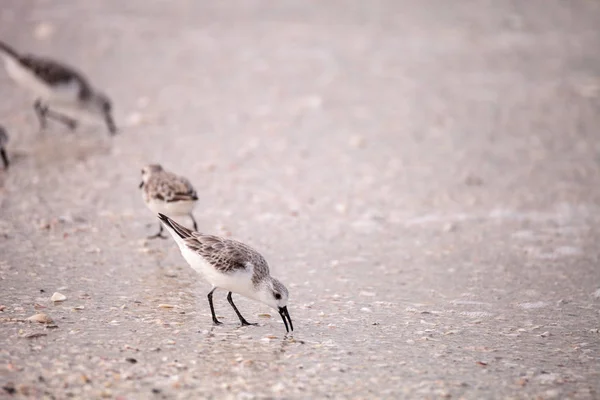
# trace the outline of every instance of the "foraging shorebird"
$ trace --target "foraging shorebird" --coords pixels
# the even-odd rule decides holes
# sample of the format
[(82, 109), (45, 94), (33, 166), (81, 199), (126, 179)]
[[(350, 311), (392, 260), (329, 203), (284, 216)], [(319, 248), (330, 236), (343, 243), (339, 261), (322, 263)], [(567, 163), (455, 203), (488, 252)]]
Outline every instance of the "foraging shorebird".
[(53, 107), (67, 109), (76, 113), (83, 113), (103, 119), (110, 134), (114, 135), (117, 131), (112, 115), (112, 107), (110, 99), (104, 94), (94, 89), (83, 75), (71, 67), (59, 62), (48, 58), (31, 55), (22, 55), (5, 43), (0, 40), (0, 55), (3, 59), (8, 74), (16, 83), (32, 92), (36, 97), (34, 108), (42, 129), (46, 127), (48, 118), (56, 120), (66, 125), (72, 130), (77, 127), (77, 120), (49, 108)]
[(0, 125), (0, 157), (2, 158), (3, 164), (5, 169), (8, 169), (9, 165), (9, 162), (6, 151), (6, 146), (8, 142), (8, 135), (6, 131), (3, 126)]
[(159, 213), (158, 216), (176, 242), (184, 258), (192, 268), (202, 275), (214, 287), (207, 295), (214, 325), (220, 325), (214, 310), (212, 295), (215, 290), (219, 288), (229, 291), (227, 298), (239, 319), (242, 326), (253, 325), (246, 321), (233, 302), (232, 293), (238, 293), (244, 296), (261, 302), (277, 310), (283, 321), (287, 332), (293, 331), (292, 321), (287, 308), (289, 294), (287, 288), (278, 280), (270, 276), (269, 266), (261, 254), (247, 245), (234, 240), (192, 231), (180, 225), (170, 218)]
[[(189, 181), (185, 178), (164, 170), (162, 166), (158, 164), (150, 164), (143, 168), (141, 172), (142, 178), (139, 188), (142, 189), (142, 196), (144, 201), (148, 208), (156, 214), (161, 213), (167, 214), (173, 216), (189, 216), (193, 223), (194, 231), (198, 227), (192, 213), (198, 199), (197, 193)], [(162, 235), (163, 229), (163, 224), (159, 223), (159, 232), (148, 238), (167, 238)]]

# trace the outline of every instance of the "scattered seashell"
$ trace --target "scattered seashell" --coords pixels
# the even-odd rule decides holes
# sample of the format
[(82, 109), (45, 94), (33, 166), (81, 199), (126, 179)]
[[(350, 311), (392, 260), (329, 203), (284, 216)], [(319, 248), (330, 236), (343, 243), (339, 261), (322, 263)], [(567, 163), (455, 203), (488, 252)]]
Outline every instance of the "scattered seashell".
[(23, 336), (23, 338), (28, 338), (30, 339), (42, 337), (48, 335), (45, 333), (37, 332), (35, 333), (31, 333)]
[(82, 310), (86, 307), (79, 305), (81, 306), (76, 306), (72, 309), (75, 310)]
[(164, 272), (164, 276), (172, 278), (174, 278), (178, 276), (178, 273), (176, 271), (172, 270), (168, 270)]
[(341, 214), (346, 214), (347, 210), (347, 205), (343, 203), (339, 203), (334, 206), (334, 207), (337, 212)]
[(42, 22), (37, 25), (36, 26), (33, 33), (34, 33), (34, 37), (39, 40), (45, 39), (50, 37), (54, 34), (55, 30), (55, 27), (51, 24), (46, 22)]
[(37, 314), (35, 314), (27, 319), (28, 321), (41, 323), (48, 324), (52, 323), (53, 322), (52, 318), (45, 314), (41, 313)]
[(443, 232), (452, 232), (456, 231), (457, 227), (455, 223), (450, 222), (445, 224), (444, 223), (443, 229), (442, 227)]
[(271, 387), (272, 392), (280, 393), (284, 391), (285, 390), (285, 386), (283, 383), (279, 382), (275, 384)]
[(133, 127), (141, 125), (144, 119), (143, 115), (141, 113), (135, 112), (130, 114), (127, 118), (127, 125)]
[(361, 148), (365, 147), (366, 140), (365, 139), (363, 136), (355, 135), (349, 138), (349, 145), (352, 147), (357, 148)]
[(271, 318), (271, 315), (267, 313), (261, 313), (257, 315), (259, 316), (257, 317), (266, 318)]
[(66, 296), (58, 292), (56, 292), (51, 296), (50, 300), (54, 302), (61, 302), (66, 300), (67, 298)]
[(160, 304), (159, 303), (158, 308), (171, 309), (176, 307), (175, 305), (165, 304)]

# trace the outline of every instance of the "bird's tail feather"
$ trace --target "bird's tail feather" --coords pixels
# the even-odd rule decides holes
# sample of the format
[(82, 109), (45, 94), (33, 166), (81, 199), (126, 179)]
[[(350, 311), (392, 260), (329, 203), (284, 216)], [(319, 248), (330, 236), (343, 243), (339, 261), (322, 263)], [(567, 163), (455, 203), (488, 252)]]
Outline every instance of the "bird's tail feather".
[(15, 50), (10, 46), (4, 42), (0, 40), (0, 52), (9, 56), (16, 59), (19, 59), (20, 57), (16, 50)]
[(174, 232), (179, 238), (184, 239), (192, 237), (192, 231), (179, 224), (167, 216), (161, 213), (158, 213), (158, 216), (162, 223), (166, 226), (168, 230)]

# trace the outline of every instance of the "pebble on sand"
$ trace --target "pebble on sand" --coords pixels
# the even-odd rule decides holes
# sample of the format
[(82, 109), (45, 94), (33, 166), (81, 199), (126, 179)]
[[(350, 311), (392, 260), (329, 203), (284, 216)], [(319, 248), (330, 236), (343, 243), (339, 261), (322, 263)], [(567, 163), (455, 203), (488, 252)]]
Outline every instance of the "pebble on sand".
[(50, 300), (54, 302), (61, 302), (66, 300), (67, 298), (65, 295), (58, 292), (55, 292), (51, 297), (51, 299)]
[(51, 24), (46, 22), (42, 22), (36, 25), (33, 33), (35, 38), (39, 40), (41, 40), (46, 39), (54, 35), (55, 30), (55, 26)]
[(48, 324), (52, 323), (53, 322), (52, 318), (45, 314), (41, 313), (37, 314), (35, 314), (27, 319), (28, 321), (41, 323)]

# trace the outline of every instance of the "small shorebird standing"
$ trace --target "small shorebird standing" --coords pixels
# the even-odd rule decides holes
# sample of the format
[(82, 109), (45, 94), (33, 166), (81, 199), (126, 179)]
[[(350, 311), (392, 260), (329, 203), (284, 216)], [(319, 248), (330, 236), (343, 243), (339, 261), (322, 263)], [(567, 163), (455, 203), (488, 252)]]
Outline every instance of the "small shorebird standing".
[(214, 310), (212, 295), (218, 287), (229, 291), (227, 298), (238, 317), (242, 326), (253, 325), (246, 321), (233, 302), (232, 293), (238, 293), (244, 296), (261, 302), (277, 310), (283, 321), (287, 332), (293, 331), (292, 321), (287, 308), (289, 294), (287, 288), (278, 280), (270, 276), (268, 264), (261, 254), (247, 245), (234, 240), (192, 231), (182, 226), (160, 212), (158, 216), (176, 242), (184, 258), (192, 268), (202, 275), (214, 287), (207, 295), (214, 325), (220, 325)]
[[(192, 213), (198, 198), (197, 193), (189, 181), (185, 178), (164, 170), (162, 166), (158, 164), (149, 164), (141, 170), (142, 180), (139, 186), (142, 191), (142, 196), (145, 203), (149, 209), (155, 213), (162, 213), (177, 216), (189, 216), (193, 223), (194, 231), (198, 227)], [(167, 239), (162, 235), (163, 229), (163, 225), (159, 223), (159, 232), (148, 238), (159, 238)]]
[(9, 166), (9, 162), (6, 151), (6, 145), (8, 142), (8, 135), (6, 131), (2, 125), (0, 125), (0, 157), (2, 158), (3, 164), (5, 169), (8, 169)]
[(57, 61), (48, 58), (31, 55), (22, 55), (5, 43), (0, 40), (0, 56), (2, 56), (8, 74), (16, 83), (32, 92), (36, 97), (34, 108), (42, 129), (46, 127), (48, 118), (59, 121), (66, 125), (72, 130), (76, 128), (78, 122), (70, 117), (56, 111), (50, 110), (50, 106), (66, 109), (79, 113), (83, 112), (103, 119), (111, 135), (114, 135), (117, 131), (112, 115), (112, 107), (110, 99), (104, 94), (93, 88), (82, 74), (71, 67)]

